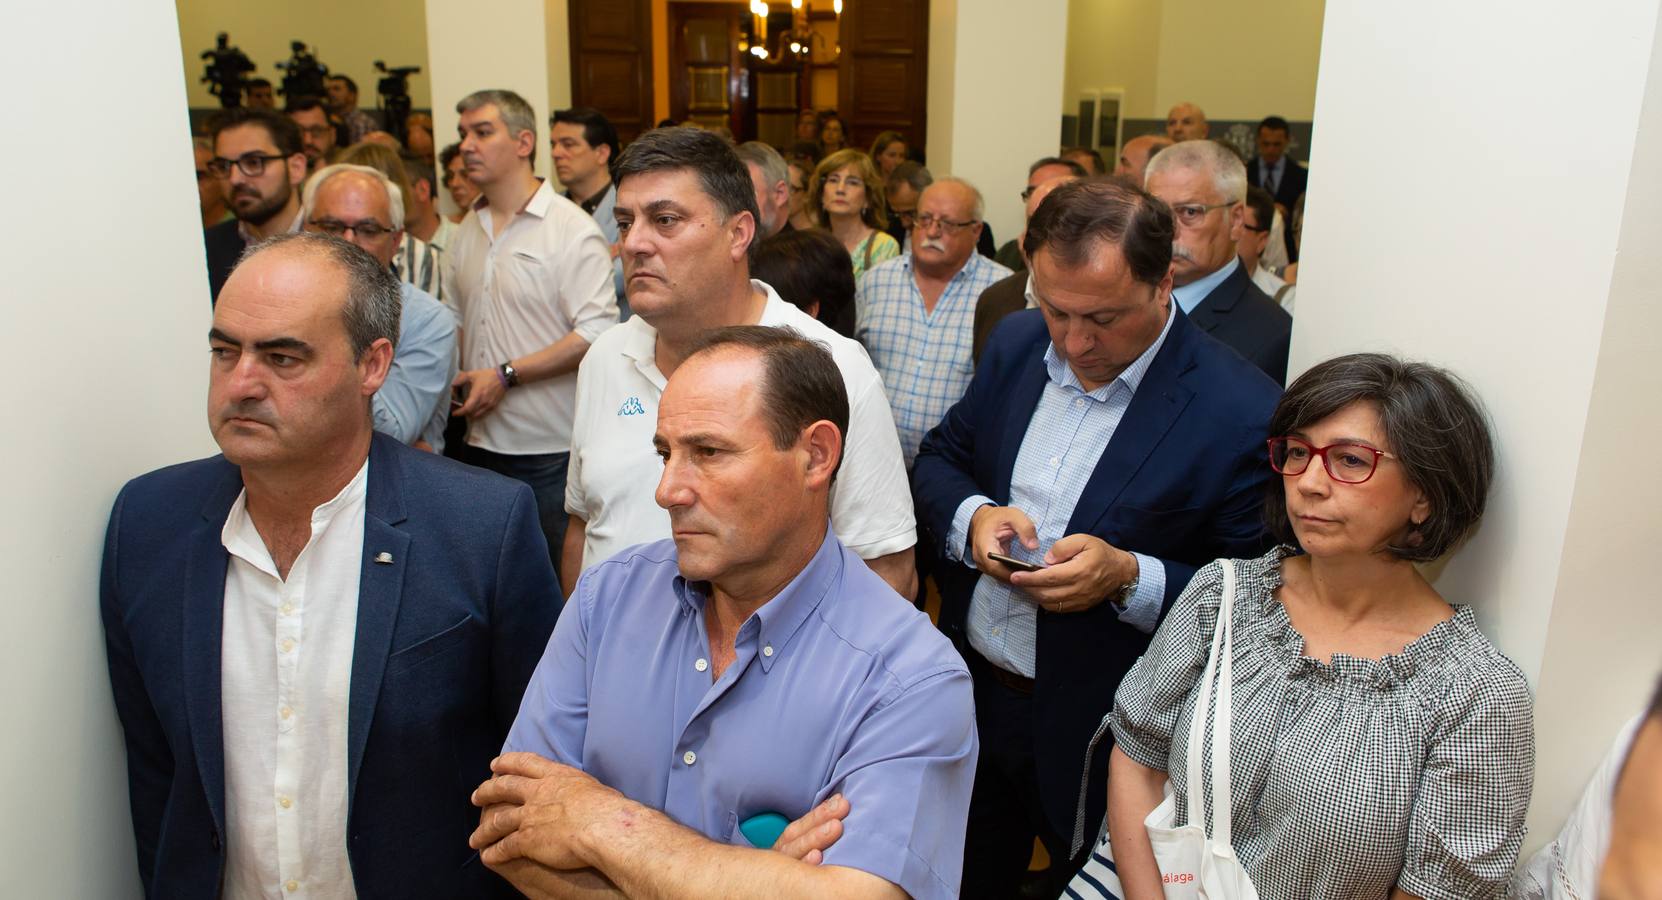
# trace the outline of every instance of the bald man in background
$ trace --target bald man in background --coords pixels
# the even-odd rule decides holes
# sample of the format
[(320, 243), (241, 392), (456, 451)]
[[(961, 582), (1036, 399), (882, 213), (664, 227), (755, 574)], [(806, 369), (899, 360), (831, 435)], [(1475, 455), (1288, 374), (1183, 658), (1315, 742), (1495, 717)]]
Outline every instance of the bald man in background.
[(1168, 113), (1166, 125), (1166, 135), (1174, 143), (1208, 138), (1209, 126), (1204, 112), (1195, 104), (1185, 101), (1173, 106)]
[(1149, 160), (1160, 151), (1172, 145), (1173, 141), (1163, 136), (1150, 134), (1135, 137), (1126, 142), (1119, 155), (1117, 164), (1112, 174), (1115, 176), (1129, 178), (1138, 186), (1142, 185)]

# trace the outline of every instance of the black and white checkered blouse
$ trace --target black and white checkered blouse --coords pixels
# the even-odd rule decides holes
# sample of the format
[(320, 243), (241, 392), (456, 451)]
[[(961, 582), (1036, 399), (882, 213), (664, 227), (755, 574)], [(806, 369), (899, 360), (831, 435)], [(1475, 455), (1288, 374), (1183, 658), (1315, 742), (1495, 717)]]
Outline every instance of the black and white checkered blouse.
[[(1256, 560), (1242, 561), (1235, 605), (1234, 701), (1232, 727), (1233, 844), (1262, 898), (1386, 899), (1394, 886), (1428, 900), (1500, 898), (1520, 848), (1533, 774), (1532, 700), (1522, 672), (1479, 632), (1466, 606), (1397, 653), (1375, 661), (1336, 654), (1331, 665), (1302, 655), (1303, 642), (1274, 593), (1281, 583), (1281, 560), (1293, 551), (1281, 547)], [(1119, 746), (1133, 761), (1168, 773), (1177, 796), (1178, 824), (1185, 823), (1186, 766), (1170, 766), (1171, 748), (1184, 748), (1221, 600), (1221, 568), (1215, 562), (1200, 570), (1172, 608), (1149, 648), (1119, 687), (1109, 722)]]

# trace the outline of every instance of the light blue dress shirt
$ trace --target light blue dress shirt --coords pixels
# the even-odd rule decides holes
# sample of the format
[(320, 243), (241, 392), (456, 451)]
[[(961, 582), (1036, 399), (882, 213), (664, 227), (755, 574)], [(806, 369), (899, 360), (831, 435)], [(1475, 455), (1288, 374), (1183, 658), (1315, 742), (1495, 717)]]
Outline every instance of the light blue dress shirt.
[[(1052, 343), (1044, 356), (1048, 380), (1028, 425), (1012, 471), (1010, 506), (1021, 510), (1034, 522), (1040, 546), (1030, 552), (1017, 540), (1010, 541), (1009, 556), (1039, 564), (1052, 545), (1067, 535), (1067, 528), (1082, 493), (1168, 333), (1175, 315), (1170, 313), (1158, 339), (1110, 383), (1088, 393)], [(968, 640), (973, 648), (994, 665), (1029, 678), (1035, 677), (1037, 605), (1017, 588), (983, 574), (972, 593), (967, 623)], [(1146, 633), (1154, 633), (1165, 592), (1165, 567), (1155, 558), (1133, 552), (1139, 566), (1138, 585), (1118, 618)], [(973, 568), (974, 562), (966, 554), (970, 521), (976, 509), (994, 502), (982, 494), (966, 498), (955, 513), (944, 554)]]
[(1173, 287), (1172, 297), (1185, 314), (1191, 313), (1211, 292), (1234, 272), (1241, 265), (1239, 257), (1232, 257), (1227, 264), (1218, 270), (1196, 281), (1181, 287)]
[(450, 389), (457, 373), (457, 322), (453, 312), (430, 295), (409, 283), (400, 282), (402, 305), (399, 336), (393, 361), (385, 381), (372, 400), (373, 428), (407, 445), (419, 439), (425, 440), (439, 454), (444, 448), (443, 434), (448, 417)]
[(532, 752), (576, 768), (715, 841), (748, 847), (739, 825), (768, 811), (794, 820), (837, 791), (851, 801), (842, 837), (824, 853), (824, 863), (861, 869), (897, 885), (918, 900), (958, 897), (967, 812), (978, 750), (970, 676), (962, 659), (942, 634), (835, 538), (827, 524), (827, 536), (813, 559), (781, 592), (747, 619), (736, 634), (734, 661), (714, 679), (705, 622), (706, 586), (680, 577), (674, 541), (637, 545), (584, 572), (529, 685), (504, 750)]
[(876, 266), (861, 277), (856, 298), (857, 320), (855, 338), (866, 348), (881, 377), (896, 424), (906, 467), (911, 468), (925, 434), (939, 423), (954, 403), (961, 399), (975, 370), (972, 355), (975, 311), (979, 297), (986, 288), (1010, 274), (1010, 270), (974, 252), (967, 263), (951, 278), (932, 311), (926, 311), (915, 279), (912, 257), (904, 255)]

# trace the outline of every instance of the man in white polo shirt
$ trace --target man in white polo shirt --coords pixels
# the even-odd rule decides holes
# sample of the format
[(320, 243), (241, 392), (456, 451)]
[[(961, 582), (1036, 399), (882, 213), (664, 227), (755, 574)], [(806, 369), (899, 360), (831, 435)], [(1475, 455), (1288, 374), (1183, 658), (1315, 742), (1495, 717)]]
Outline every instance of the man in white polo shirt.
[(481, 188), (481, 197), (458, 227), (446, 256), (463, 322), (461, 369), (455, 381), (456, 415), (468, 418), (464, 460), (530, 484), (536, 496), (540, 522), (557, 569), (566, 519), (563, 508), (578, 364), (596, 337), (619, 318), (609, 248), (594, 220), (532, 171), (537, 126), (530, 105), (511, 91), (489, 90), (472, 93), (457, 104), (465, 176)]
[[(627, 293), (634, 317), (602, 335), (581, 364), (565, 508), (571, 514), (560, 571), (568, 596), (581, 571), (631, 546), (671, 537), (669, 517), (653, 498), (662, 468), (652, 442), (662, 388), (698, 336), (713, 328), (749, 324), (787, 326), (828, 347), (843, 376), (851, 405), (845, 460), (831, 494), (831, 519), (835, 534), (903, 596), (911, 600), (917, 590), (912, 549), (916, 539), (913, 509), (898, 437), (880, 379), (864, 350), (781, 299), (769, 285), (749, 279), (749, 253), (758, 235), (754, 193), (748, 170), (731, 148), (716, 135), (689, 127), (649, 131), (626, 147), (616, 166), (616, 210)], [(745, 449), (713, 445), (700, 452), (713, 465)]]

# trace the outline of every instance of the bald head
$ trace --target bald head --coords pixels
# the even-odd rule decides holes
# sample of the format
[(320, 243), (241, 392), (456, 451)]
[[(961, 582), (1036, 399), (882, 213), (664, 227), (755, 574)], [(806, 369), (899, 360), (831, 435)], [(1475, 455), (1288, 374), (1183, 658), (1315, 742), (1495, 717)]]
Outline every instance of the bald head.
[(1183, 102), (1174, 106), (1168, 114), (1166, 128), (1167, 137), (1174, 142), (1203, 139), (1208, 136), (1209, 128), (1204, 112), (1195, 104), (1188, 102)]
[(1142, 135), (1127, 141), (1120, 154), (1113, 175), (1130, 178), (1140, 185), (1143, 181), (1148, 163), (1153, 156), (1173, 143), (1170, 139), (1159, 135)]

